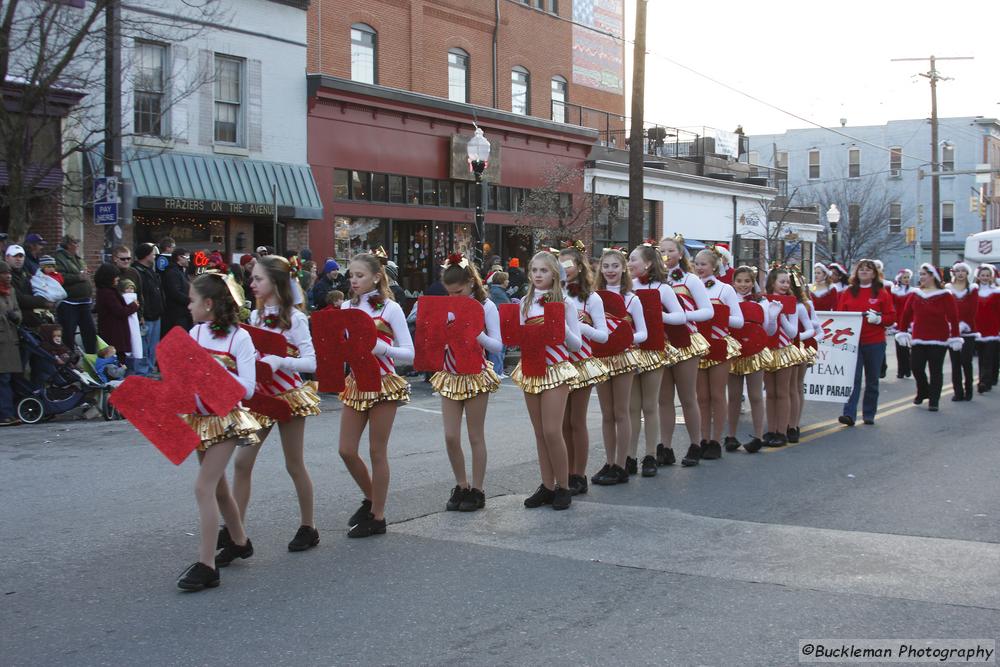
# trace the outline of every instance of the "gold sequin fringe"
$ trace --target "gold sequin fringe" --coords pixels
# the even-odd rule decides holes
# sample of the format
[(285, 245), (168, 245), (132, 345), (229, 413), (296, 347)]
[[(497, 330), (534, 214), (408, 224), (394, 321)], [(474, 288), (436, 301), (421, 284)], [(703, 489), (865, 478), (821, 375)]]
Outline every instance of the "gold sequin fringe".
[[(308, 381), (299, 387), (279, 394), (275, 397), (281, 399), (289, 404), (292, 416), (299, 417), (313, 416), (321, 414), (320, 405), (321, 400), (317, 392), (318, 384), (314, 381)], [(264, 428), (272, 426), (277, 422), (274, 418), (252, 411), (250, 412)]]
[(404, 403), (409, 402), (410, 392), (410, 387), (407, 381), (398, 375), (392, 373), (381, 376), (381, 392), (363, 392), (358, 390), (357, 385), (352, 375), (348, 375), (345, 381), (345, 390), (338, 395), (342, 404), (359, 412), (365, 412), (380, 403), (392, 401)]
[(561, 362), (547, 367), (545, 375), (537, 377), (523, 376), (520, 361), (511, 373), (511, 380), (521, 388), (525, 393), (538, 394), (546, 390), (570, 383), (577, 375), (577, 369), (569, 362)]
[(677, 352), (676, 359), (671, 365), (685, 361), (692, 358), (706, 355), (710, 351), (710, 346), (708, 342), (701, 333), (695, 332), (690, 334), (690, 343), (687, 347), (681, 348), (676, 348)]
[(495, 372), (493, 366), (490, 364), (478, 374), (455, 374), (444, 371), (435, 372), (430, 381), (431, 387), (443, 397), (451, 400), (462, 401), (472, 398), (484, 393), (493, 393), (497, 391), (500, 385), (500, 379)]
[(223, 416), (213, 415), (187, 414), (180, 416), (195, 432), (201, 440), (198, 451), (204, 451), (214, 444), (233, 439), (240, 445), (255, 445), (260, 443), (256, 433), (262, 428), (260, 424), (249, 411), (241, 407), (237, 407), (229, 413)]
[(806, 360), (798, 345), (791, 344), (776, 350), (771, 350), (772, 354), (772, 363), (765, 369), (769, 372), (773, 372), (798, 365), (805, 362)]
[(758, 371), (768, 369), (773, 362), (773, 356), (770, 348), (765, 348), (757, 353), (748, 357), (741, 357), (733, 361), (733, 364), (730, 373), (736, 375), (749, 375)]
[[(726, 336), (723, 340), (726, 346), (725, 361), (739, 358), (742, 348), (739, 342), (731, 336)], [(716, 360), (710, 359), (707, 355), (699, 360), (699, 369), (708, 369), (722, 363), (723, 360)]]
[(590, 357), (579, 361), (572, 362), (577, 372), (577, 377), (570, 382), (571, 390), (575, 390), (593, 386), (607, 380), (609, 376), (607, 370), (602, 361), (594, 357)]
[(801, 344), (801, 350), (803, 354), (806, 359), (805, 363), (806, 363), (810, 366), (814, 365), (818, 356), (818, 352), (816, 348), (803, 344)]
[(639, 374), (661, 369), (666, 366), (671, 365), (675, 349), (668, 345), (667, 350), (649, 350), (638, 348), (633, 350), (636, 354), (638, 362), (638, 366), (635, 370)]
[(642, 365), (642, 356), (637, 349), (630, 349), (616, 355), (609, 357), (603, 357), (599, 358), (606, 369), (609, 377), (613, 377), (630, 373), (639, 372)]

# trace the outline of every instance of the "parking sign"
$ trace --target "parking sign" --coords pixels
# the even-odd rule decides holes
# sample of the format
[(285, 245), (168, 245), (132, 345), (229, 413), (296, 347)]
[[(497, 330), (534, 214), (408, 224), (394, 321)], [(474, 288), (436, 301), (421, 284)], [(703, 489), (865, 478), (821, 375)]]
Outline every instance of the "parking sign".
[(118, 177), (96, 177), (94, 181), (94, 223), (100, 225), (113, 225), (118, 223)]

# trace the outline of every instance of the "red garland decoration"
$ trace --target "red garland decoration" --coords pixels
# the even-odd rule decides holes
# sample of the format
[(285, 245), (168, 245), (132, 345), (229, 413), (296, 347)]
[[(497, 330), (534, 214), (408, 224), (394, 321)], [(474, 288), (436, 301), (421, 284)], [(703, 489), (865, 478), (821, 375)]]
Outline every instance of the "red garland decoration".
[(540, 305), (544, 306), (550, 303), (554, 303), (551, 297), (550, 293), (545, 293), (535, 301)]
[(380, 295), (372, 295), (367, 300), (369, 305), (373, 310), (376, 313), (380, 312), (384, 307), (385, 305), (385, 298)]
[(652, 281), (651, 277), (648, 273), (638, 277), (639, 283), (643, 285), (649, 285)]
[[(462, 374), (478, 374), (483, 368), (483, 350), (477, 340), (478, 334), (484, 330), (485, 320), (484, 309), (477, 300), (465, 296), (423, 296), (418, 299), (416, 328), (414, 370), (431, 372), (444, 370), (445, 346), (450, 350), (455, 359), (457, 373)], [(452, 323), (448, 322), (448, 313), (454, 313), (455, 317)]]

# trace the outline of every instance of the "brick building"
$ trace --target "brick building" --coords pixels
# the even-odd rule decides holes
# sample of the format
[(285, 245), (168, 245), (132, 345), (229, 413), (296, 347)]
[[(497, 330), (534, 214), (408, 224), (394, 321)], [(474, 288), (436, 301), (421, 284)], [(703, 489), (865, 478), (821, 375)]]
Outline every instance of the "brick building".
[[(308, 11), (309, 137), (308, 157), (323, 202), (324, 220), (312, 223), (309, 242), (314, 252), (344, 258), (355, 252), (382, 245), (401, 266), (401, 284), (415, 296), (433, 279), (446, 251), (471, 247), (476, 193), (463, 148), (477, 122), (494, 148), (487, 174), (486, 253), (526, 259), (539, 241), (546, 239), (545, 220), (539, 221), (540, 232), (524, 236), (523, 204), (537, 189), (556, 187), (571, 208), (584, 201), (583, 172), (590, 151), (610, 125), (624, 127), (624, 4), (622, 0), (498, 0), (470, 0), (460, 3), (447, 0), (374, 0), (351, 9), (330, 0), (313, 0)], [(565, 175), (553, 187), (553, 173)]]

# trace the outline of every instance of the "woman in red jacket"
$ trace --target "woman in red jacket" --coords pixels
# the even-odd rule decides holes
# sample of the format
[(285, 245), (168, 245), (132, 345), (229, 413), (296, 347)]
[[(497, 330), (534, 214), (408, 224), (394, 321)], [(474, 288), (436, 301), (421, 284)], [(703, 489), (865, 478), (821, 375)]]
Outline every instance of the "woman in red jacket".
[(958, 307), (954, 297), (949, 291), (944, 289), (938, 269), (929, 263), (921, 264), (919, 275), (919, 287), (906, 302), (899, 321), (899, 331), (896, 335), (896, 341), (911, 348), (912, 369), (917, 388), (917, 394), (913, 402), (918, 405), (928, 399), (930, 411), (937, 411), (943, 380), (943, 363), (947, 349), (961, 349), (963, 341), (959, 333)]
[(885, 329), (894, 324), (896, 316), (891, 293), (880, 280), (880, 273), (874, 261), (862, 258), (856, 265), (848, 288), (839, 293), (837, 310), (847, 312), (859, 312), (863, 314), (860, 339), (852, 393), (845, 405), (839, 422), (852, 427), (856, 420), (858, 403), (861, 392), (862, 371), (865, 376), (865, 389), (862, 404), (862, 416), (864, 424), (874, 424), (878, 403), (880, 374), (886, 351)]
[(1000, 291), (996, 286), (996, 270), (992, 264), (981, 264), (976, 272), (977, 290), (977, 302), (976, 320), (979, 336), (976, 345), (979, 362), (979, 380), (978, 389), (979, 393), (985, 393), (998, 383), (998, 362), (1000, 362)]
[(98, 317), (98, 335), (109, 345), (113, 346), (117, 352), (120, 362), (132, 370), (131, 347), (131, 338), (128, 324), (129, 316), (138, 311), (139, 305), (136, 301), (127, 305), (117, 288), (121, 271), (112, 264), (103, 264), (96, 270), (94, 278), (96, 289), (96, 310)]
[(977, 337), (976, 316), (978, 303), (977, 286), (970, 283), (971, 267), (962, 261), (952, 266), (952, 282), (946, 286), (956, 299), (958, 309), (960, 334), (963, 340), (962, 349), (950, 351), (950, 355), (954, 393), (951, 401), (971, 401), (973, 397), (973, 359)]
[[(897, 316), (902, 313), (906, 301), (914, 289), (910, 285), (913, 275), (913, 270), (904, 267), (896, 276), (895, 283), (892, 288), (893, 304)], [(896, 342), (897, 378), (901, 379), (911, 377), (910, 348), (901, 345)]]

